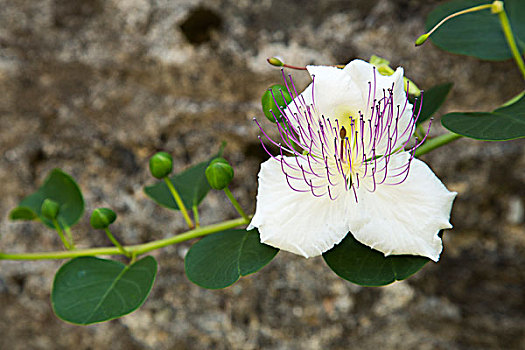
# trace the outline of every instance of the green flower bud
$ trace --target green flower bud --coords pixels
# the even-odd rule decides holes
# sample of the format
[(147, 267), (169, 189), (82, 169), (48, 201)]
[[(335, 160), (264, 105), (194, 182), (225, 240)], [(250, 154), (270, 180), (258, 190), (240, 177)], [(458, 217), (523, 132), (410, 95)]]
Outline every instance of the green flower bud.
[(221, 158), (215, 158), (210, 164), (207, 168), (205, 172), (206, 177), (210, 185), (214, 189), (221, 190), (227, 187), (233, 178), (234, 174), (233, 168), (229, 164), (225, 159)]
[(41, 212), (42, 214), (46, 219), (53, 220), (57, 218), (59, 212), (60, 206), (58, 203), (50, 199), (45, 199), (42, 204), (41, 208)]
[(283, 122), (285, 118), (281, 113), (292, 100), (292, 96), (288, 92), (286, 87), (279, 84), (272, 85), (263, 95), (261, 99), (262, 109), (267, 119), (273, 123), (276, 123), (275, 117), (279, 122)]
[(98, 208), (93, 211), (90, 221), (92, 227), (96, 229), (105, 229), (116, 220), (117, 216), (114, 211), (108, 208)]
[(284, 66), (284, 64), (280, 58), (276, 57), (272, 57), (267, 59), (268, 63), (274, 66), (280, 67)]
[(382, 75), (388, 76), (393, 75), (395, 71), (388, 65), (391, 63), (387, 60), (381, 57), (374, 55), (372, 55), (370, 59), (369, 63), (375, 66), (378, 72)]
[[(415, 83), (409, 79), (405, 77), (403, 77), (404, 81), (404, 90), (406, 91), (411, 95), (418, 97), (421, 95), (421, 91)], [(408, 91), (407, 90), (408, 87)]]
[(158, 179), (162, 179), (171, 173), (173, 168), (172, 156), (165, 152), (159, 152), (150, 158), (149, 163), (150, 171), (153, 176)]
[(229, 165), (228, 161), (225, 159), (221, 157), (216, 157), (218, 158), (214, 158), (210, 163), (210, 165), (212, 164), (219, 163), (223, 163)]
[(429, 36), (429, 34), (424, 34), (417, 38), (417, 40), (415, 42), (415, 46), (419, 46), (426, 42)]

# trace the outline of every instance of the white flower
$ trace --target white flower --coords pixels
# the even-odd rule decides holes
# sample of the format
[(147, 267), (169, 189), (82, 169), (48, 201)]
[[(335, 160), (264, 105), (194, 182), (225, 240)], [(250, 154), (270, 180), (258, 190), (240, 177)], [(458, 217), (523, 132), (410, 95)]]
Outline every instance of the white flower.
[(284, 119), (277, 126), (282, 139), (281, 143), (275, 142), (264, 133), (273, 144), (279, 147), (281, 153), (274, 157), (261, 142), (272, 158), (261, 165), (256, 210), (249, 228), (258, 228), (262, 242), (280, 249), (308, 257), (318, 256), (340, 242), (350, 232), (360, 242), (387, 255), (396, 254), (422, 255), (437, 262), (442, 249), (442, 242), (437, 233), (442, 229), (451, 228), (449, 220), (452, 203), (457, 193), (448, 191), (426, 164), (414, 158), (414, 151), (424, 140), (419, 141), (410, 151), (404, 151), (414, 131), (418, 112), (414, 114), (403, 87), (403, 70), (399, 67), (391, 77), (378, 74), (373, 66), (361, 60), (353, 60), (343, 69), (326, 66), (307, 66), (313, 82), (298, 96), (292, 81), (286, 83), (291, 96), (296, 96), (284, 111)]

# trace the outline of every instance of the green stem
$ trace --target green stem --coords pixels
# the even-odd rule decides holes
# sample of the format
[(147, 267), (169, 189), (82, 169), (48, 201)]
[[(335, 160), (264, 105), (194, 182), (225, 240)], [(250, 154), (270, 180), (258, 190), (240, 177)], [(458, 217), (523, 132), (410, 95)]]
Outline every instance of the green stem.
[(172, 183), (169, 177), (165, 177), (164, 180), (170, 191), (175, 201), (183, 215), (184, 219), (186, 220), (187, 224), (190, 229), (194, 227), (193, 220), (189, 217), (188, 212), (179, 194)]
[(424, 130), (421, 124), (419, 124), (416, 129), (414, 135), (420, 139), (424, 138), (425, 134), (426, 134), (426, 130)]
[(520, 71), (525, 79), (525, 64), (516, 43), (509, 21), (508, 17), (505, 11), (502, 2), (501, 6), (501, 10), (497, 13), (505, 36), (510, 49)]
[(415, 156), (418, 157), (424, 154), (428, 153), (433, 150), (449, 143), (464, 136), (455, 133), (449, 132), (451, 133), (444, 134), (428, 140), (415, 151)]
[(195, 227), (200, 227), (200, 222), (199, 213), (197, 205), (193, 205), (192, 209), (195, 223)]
[[(248, 224), (250, 218), (239, 218), (226, 221), (220, 223), (194, 229), (181, 234), (143, 244), (126, 246), (122, 247), (128, 252), (135, 256), (149, 252), (160, 248), (179, 243), (203, 236), (223, 231), (229, 229)], [(115, 247), (103, 247), (101, 248), (79, 249), (72, 251), (41, 252), (13, 254), (7, 253), (0, 253), (0, 260), (43, 260), (66, 259), (84, 256), (113, 255), (122, 255), (122, 251)]]
[(453, 18), (461, 15), (486, 9), (492, 8), (492, 4), (484, 4), (486, 5), (481, 5), (459, 11), (448, 16), (443, 19), (436, 25), (427, 33), (427, 36), (429, 36), (434, 32), (443, 24), (447, 21)]
[(65, 232), (68, 239), (70, 243), (70, 247), (71, 249), (75, 249), (74, 241), (73, 238), (71, 230), (69, 227), (65, 227)]
[(105, 230), (106, 234), (112, 243), (125, 255), (129, 258), (131, 257), (131, 254), (127, 251), (124, 248), (113, 235), (110, 231), (106, 226)]
[(249, 219), (245, 212), (243, 210), (240, 205), (234, 197), (228, 187), (227, 187), (223, 189), (225, 190), (224, 191), (227, 196), (239, 214), (247, 221), (249, 221)]
[(60, 238), (66, 249), (70, 250), (71, 248), (70, 244), (69, 243), (66, 238), (65, 239), (64, 233), (57, 220), (55, 219), (53, 219), (53, 224)]

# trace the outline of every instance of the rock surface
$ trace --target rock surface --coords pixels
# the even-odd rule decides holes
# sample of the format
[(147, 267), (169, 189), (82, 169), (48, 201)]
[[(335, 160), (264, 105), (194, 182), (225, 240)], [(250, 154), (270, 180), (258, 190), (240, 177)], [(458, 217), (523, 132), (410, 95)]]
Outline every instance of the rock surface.
[[(75, 176), (84, 193), (88, 212), (99, 206), (111, 206), (119, 215), (114, 233), (129, 244), (161, 238), (184, 229), (184, 221), (174, 213), (160, 208), (143, 196), (142, 185), (153, 183), (147, 168), (148, 157), (160, 149), (173, 153), (176, 170), (206, 159), (224, 139), (229, 142), (225, 155), (236, 168), (232, 190), (244, 207), (253, 211), (258, 165), (266, 158), (257, 141), (258, 130), (250, 119), (262, 116), (258, 101), (265, 88), (280, 81), (278, 70), (265, 64), (266, 57), (277, 55), (294, 64), (334, 64), (377, 54), (405, 67), (407, 75), (423, 88), (451, 80), (455, 83), (453, 94), (441, 112), (456, 110), (491, 110), (520, 91), (523, 85), (513, 62), (484, 62), (445, 53), (428, 44), (416, 50), (412, 42), (422, 33), (425, 15), (441, 1), (385, 0), (264, 1), (124, 0), (0, 0), (0, 189), (0, 250), (20, 252), (59, 249), (59, 239), (50, 231), (36, 224), (8, 222), (8, 211), (41, 182), (52, 168), (59, 167)], [(0, 262), (0, 349), (474, 349), (525, 349), (525, 230), (524, 226), (525, 152), (523, 141), (491, 143), (462, 140), (423, 157), (450, 189), (459, 192), (452, 214), (454, 229), (444, 234), (445, 250), (439, 264), (430, 264), (410, 279), (382, 288), (362, 288), (335, 277), (320, 258), (306, 260), (284, 252), (258, 274), (243, 279), (228, 289), (216, 291), (200, 289), (185, 278), (182, 258), (190, 245), (184, 244), (154, 252), (161, 266), (152, 294), (142, 309), (122, 319), (87, 327), (72, 326), (56, 319), (48, 299), (53, 276), (61, 262)], [(204, 224), (236, 217), (220, 193), (214, 192), (203, 202), (201, 214)], [(87, 215), (73, 231), (80, 247), (109, 245), (102, 233), (90, 230)], [(297, 84), (303, 86), (309, 81), (305, 74), (293, 72)]]

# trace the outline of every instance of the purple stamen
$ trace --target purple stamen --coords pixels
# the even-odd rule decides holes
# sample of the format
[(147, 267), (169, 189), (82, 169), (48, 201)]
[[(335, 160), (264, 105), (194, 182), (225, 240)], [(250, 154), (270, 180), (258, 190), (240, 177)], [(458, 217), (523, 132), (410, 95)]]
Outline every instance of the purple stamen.
[(314, 186), (312, 185), (312, 181), (310, 181), (310, 189), (312, 194), (316, 197), (321, 197), (325, 194), (324, 193), (319, 195), (316, 195), (314, 191)]
[[(357, 203), (358, 198), (356, 189), (360, 188), (361, 180), (368, 177), (373, 185), (367, 190), (374, 192), (380, 184), (400, 184), (408, 178), (409, 169), (417, 148), (425, 142), (429, 134), (432, 122), (430, 122), (424, 138), (416, 141), (410, 149), (410, 158), (399, 167), (392, 167), (391, 162), (392, 156), (403, 150), (409, 143), (422, 109), (421, 104), (418, 111), (410, 110), (412, 114), (408, 122), (402, 119), (409, 106), (407, 97), (402, 108), (399, 103), (394, 107), (394, 93), (396, 85), (392, 84), (390, 88), (380, 89), (377, 85), (377, 72), (374, 66), (372, 82), (368, 82), (367, 106), (364, 114), (358, 110), (359, 117), (350, 115), (342, 117), (349, 118), (346, 131), (335, 117), (334, 124), (317, 109), (315, 102), (315, 90), (317, 79), (312, 75), (311, 94), (311, 103), (307, 103), (305, 94), (298, 94), (293, 80), (289, 74), (289, 83), (283, 70), (281, 72), (287, 92), (293, 97), (293, 103), (288, 103), (284, 106), (279, 106), (273, 92), (271, 94), (282, 117), (275, 119), (277, 112), (272, 111), (282, 143), (278, 143), (264, 131), (258, 121), (254, 119), (258, 127), (269, 142), (279, 148), (280, 157), (273, 156), (259, 136), (259, 140), (265, 151), (274, 159), (279, 161), (287, 182), (292, 190), (300, 192), (311, 192), (316, 198), (327, 194), (332, 201), (336, 199), (332, 192), (340, 182), (338, 172), (344, 181), (346, 191), (352, 189)], [(292, 181), (302, 181), (310, 188), (307, 190), (293, 187)], [(294, 155), (295, 161), (287, 162), (284, 152)], [(283, 100), (285, 95), (283, 90), (278, 90)], [(319, 179), (318, 185), (313, 185), (313, 179)], [(296, 106), (296, 112), (290, 111), (291, 106)], [(326, 192), (318, 191), (326, 186)]]
[(327, 186), (328, 193), (331, 200), (333, 200), (337, 199), (337, 197), (333, 198), (332, 197), (330, 190), (330, 186)]

